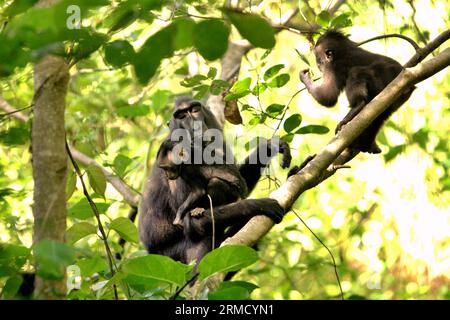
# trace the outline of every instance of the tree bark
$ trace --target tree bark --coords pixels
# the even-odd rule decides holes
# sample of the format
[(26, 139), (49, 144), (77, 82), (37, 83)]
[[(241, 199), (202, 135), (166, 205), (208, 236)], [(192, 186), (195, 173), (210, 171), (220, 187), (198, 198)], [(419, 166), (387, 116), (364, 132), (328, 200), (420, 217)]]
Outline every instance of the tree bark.
[[(34, 84), (35, 88), (34, 103), (34, 113), (32, 129), (32, 164), (34, 184), (33, 204), (32, 208), (34, 220), (33, 235), (33, 243), (46, 239), (64, 242), (66, 227), (66, 199), (67, 157), (65, 149), (65, 130), (64, 123), (65, 101), (68, 87), (69, 75), (67, 64), (61, 57), (47, 56), (34, 66)], [(65, 279), (51, 281), (43, 279), (38, 276), (35, 282), (35, 297), (39, 299), (56, 299), (64, 297), (66, 293)], [(51, 5), (58, 1), (41, 1), (37, 4), (41, 7)], [(39, 272), (39, 264), (35, 268)]]

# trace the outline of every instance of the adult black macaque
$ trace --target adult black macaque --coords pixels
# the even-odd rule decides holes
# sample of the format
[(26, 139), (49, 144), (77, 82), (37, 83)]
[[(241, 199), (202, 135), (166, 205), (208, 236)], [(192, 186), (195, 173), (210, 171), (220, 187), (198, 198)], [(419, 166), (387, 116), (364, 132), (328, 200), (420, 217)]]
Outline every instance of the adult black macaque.
[[(155, 165), (153, 168), (144, 190), (139, 221), (139, 230), (140, 238), (149, 253), (162, 254), (185, 263), (189, 263), (195, 259), (199, 261), (206, 253), (212, 249), (212, 223), (211, 212), (208, 204), (201, 216), (185, 215), (183, 222), (184, 228), (179, 228), (173, 224), (178, 209), (185, 202), (191, 191), (191, 187), (181, 176), (174, 180), (168, 179), (163, 169)], [(227, 237), (232, 235), (252, 217), (258, 215), (266, 215), (273, 219), (276, 223), (280, 222), (284, 214), (284, 210), (275, 199), (263, 198), (265, 199), (246, 199), (224, 205), (214, 206), (215, 244), (219, 245)], [(191, 133), (193, 140), (204, 134), (207, 129), (213, 129), (222, 130), (211, 111), (205, 107), (199, 102), (184, 98), (176, 102), (172, 118), (169, 123), (171, 135), (176, 129), (184, 129)], [(261, 172), (273, 156), (278, 152), (283, 154), (282, 168), (288, 167), (291, 159), (289, 146), (283, 142), (275, 145), (269, 141), (262, 141), (254, 152), (238, 168), (238, 172), (244, 180), (250, 193), (261, 176)], [(230, 152), (224, 142), (223, 147), (217, 148), (217, 152), (222, 154), (226, 158)], [(268, 154), (268, 159), (257, 155)], [(198, 129), (199, 122), (202, 127), (200, 133)], [(201, 146), (207, 148), (212, 144)]]
[[(335, 30), (329, 30), (318, 38), (314, 48), (317, 65), (323, 76), (321, 84), (316, 84), (310, 79), (309, 70), (300, 71), (300, 79), (317, 102), (327, 107), (333, 107), (336, 103), (340, 92), (344, 89), (350, 105), (350, 111), (337, 126), (336, 133), (346, 124), (352, 120), (363, 108), (368, 103), (386, 87), (403, 69), (400, 63), (389, 57), (383, 55), (375, 54), (360, 48), (343, 34)], [(384, 122), (395, 111), (409, 98), (414, 88), (403, 93), (380, 115), (370, 125), (351, 145), (350, 147), (360, 151), (376, 154), (382, 152), (375, 142), (376, 136)]]
[(244, 180), (240, 174), (236, 165), (232, 164), (192, 164), (192, 155), (187, 151), (183, 149), (179, 149), (180, 155), (176, 151), (177, 142), (167, 139), (161, 145), (157, 155), (156, 165), (163, 170), (169, 180), (175, 180), (179, 177), (189, 185), (190, 192), (186, 199), (178, 209), (173, 224), (179, 226), (183, 226), (182, 221), (186, 213), (190, 211), (190, 216), (198, 216), (202, 214), (209, 205), (209, 199), (204, 196), (208, 195), (211, 199), (211, 202), (216, 206), (222, 205), (234, 202), (240, 199), (245, 199), (248, 194), (247, 186)]

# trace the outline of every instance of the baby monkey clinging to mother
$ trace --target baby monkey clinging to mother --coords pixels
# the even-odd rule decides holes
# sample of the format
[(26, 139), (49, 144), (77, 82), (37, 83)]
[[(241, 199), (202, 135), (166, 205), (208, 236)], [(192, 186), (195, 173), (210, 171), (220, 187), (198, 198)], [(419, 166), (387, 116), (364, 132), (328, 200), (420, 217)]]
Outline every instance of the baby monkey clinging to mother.
[[(359, 47), (340, 32), (335, 30), (329, 30), (319, 37), (315, 45), (314, 50), (318, 67), (323, 74), (322, 83), (316, 84), (312, 81), (309, 74), (309, 70), (300, 71), (300, 79), (317, 102), (326, 107), (333, 107), (336, 103), (340, 92), (344, 90), (350, 105), (350, 111), (337, 126), (336, 133), (349, 122), (403, 70), (402, 65), (390, 57), (369, 52)], [(377, 135), (385, 120), (409, 98), (414, 88), (410, 88), (399, 96), (389, 107), (372, 122), (350, 146), (362, 152), (374, 153), (374, 154), (382, 152), (375, 141)]]

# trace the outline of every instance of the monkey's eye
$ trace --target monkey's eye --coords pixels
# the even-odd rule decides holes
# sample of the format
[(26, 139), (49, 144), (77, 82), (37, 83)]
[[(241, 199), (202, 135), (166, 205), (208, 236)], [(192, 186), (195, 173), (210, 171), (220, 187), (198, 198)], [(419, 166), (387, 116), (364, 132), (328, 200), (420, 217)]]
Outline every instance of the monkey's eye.
[(175, 114), (175, 117), (178, 119), (184, 119), (186, 117), (186, 113), (184, 112), (179, 112)]
[(329, 49), (328, 48), (325, 52), (325, 53), (327, 57), (327, 58), (331, 58), (333, 55), (333, 50)]
[(200, 112), (200, 108), (201, 109), (200, 105), (195, 105), (191, 108), (191, 112), (193, 113), (197, 113)]

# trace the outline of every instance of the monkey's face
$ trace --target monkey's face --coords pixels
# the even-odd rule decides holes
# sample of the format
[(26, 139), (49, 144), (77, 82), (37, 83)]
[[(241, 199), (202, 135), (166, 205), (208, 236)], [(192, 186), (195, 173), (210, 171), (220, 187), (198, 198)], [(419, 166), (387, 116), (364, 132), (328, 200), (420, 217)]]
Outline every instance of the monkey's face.
[(334, 50), (325, 42), (323, 43), (317, 44), (314, 49), (314, 53), (316, 58), (316, 62), (318, 67), (321, 72), (323, 72), (329, 67), (330, 67), (334, 59)]
[(177, 129), (181, 128), (187, 130), (192, 138), (198, 136), (202, 136), (204, 130), (208, 129), (208, 121), (206, 121), (207, 114), (204, 107), (200, 102), (196, 101), (182, 101), (176, 108), (174, 112), (169, 126), (171, 130)]

